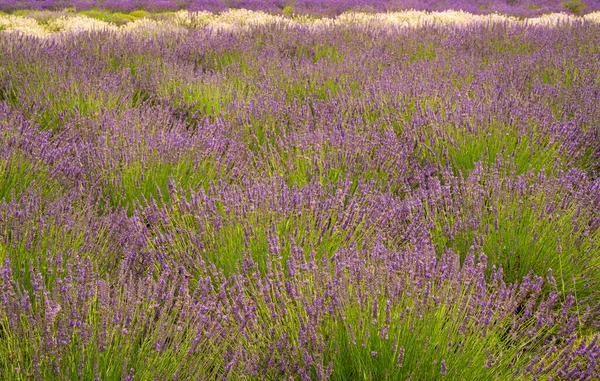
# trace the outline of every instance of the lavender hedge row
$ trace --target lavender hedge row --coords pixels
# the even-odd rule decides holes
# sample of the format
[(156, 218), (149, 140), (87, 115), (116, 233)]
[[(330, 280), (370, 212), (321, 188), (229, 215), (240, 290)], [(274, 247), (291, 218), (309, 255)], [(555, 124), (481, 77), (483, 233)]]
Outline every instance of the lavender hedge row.
[(264, 0), (3, 0), (0, 4), (0, 11), (11, 12), (27, 9), (50, 10), (58, 10), (66, 8), (73, 8), (80, 10), (99, 9), (128, 12), (139, 10), (156, 11), (170, 11), (184, 9), (199, 11), (221, 12), (230, 9), (247, 9), (264, 11), (279, 14), (292, 14), (335, 15), (348, 11), (384, 12), (414, 9), (426, 11), (461, 10), (478, 14), (501, 13), (525, 17), (554, 12), (563, 12), (581, 14), (600, 10), (600, 4), (594, 0), (458, 0), (454, 1), (426, 0)]
[(270, 23), (243, 31), (205, 29), (154, 34), (103, 31), (66, 34), (47, 39), (0, 32), (0, 379), (171, 380), (175, 379), (370, 380), (592, 380), (600, 378), (600, 247), (600, 108), (600, 25), (583, 21), (551, 27), (502, 23), (375, 29), (348, 25), (322, 31)]

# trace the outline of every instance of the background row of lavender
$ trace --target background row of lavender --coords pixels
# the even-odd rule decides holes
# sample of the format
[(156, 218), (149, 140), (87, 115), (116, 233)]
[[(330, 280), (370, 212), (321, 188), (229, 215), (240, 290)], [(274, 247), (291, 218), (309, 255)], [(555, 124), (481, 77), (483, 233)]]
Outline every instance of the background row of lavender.
[(123, 34), (108, 31), (69, 34), (48, 41), (14, 33), (0, 36), (0, 379), (281, 379), (456, 380), (537, 379), (591, 380), (600, 377), (599, 313), (600, 143), (600, 27), (583, 21), (551, 27), (499, 23), (386, 30), (344, 26), (325, 31), (275, 24), (256, 26), (242, 32), (198, 28), (187, 33)]
[(142, 9), (152, 11), (169, 11), (183, 9), (198, 11), (220, 12), (230, 9), (247, 9), (288, 14), (294, 13), (318, 15), (335, 15), (348, 11), (378, 12), (407, 10), (411, 9), (427, 11), (462, 10), (479, 14), (500, 13), (526, 17), (555, 12), (563, 12), (579, 14), (600, 10), (600, 4), (594, 0), (457, 0), (450, 1), (428, 0), (266, 0), (3, 0), (0, 4), (0, 11), (9, 12), (24, 9), (50, 9), (54, 10), (71, 7), (81, 10), (96, 8), (117, 11), (133, 11)]

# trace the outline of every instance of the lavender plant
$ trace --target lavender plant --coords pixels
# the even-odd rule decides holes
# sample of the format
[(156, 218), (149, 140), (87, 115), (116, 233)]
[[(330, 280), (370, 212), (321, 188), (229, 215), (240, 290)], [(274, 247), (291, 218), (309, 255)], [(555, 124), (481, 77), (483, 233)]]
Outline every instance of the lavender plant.
[[(414, 9), (432, 11), (440, 11), (456, 9), (460, 9), (473, 13), (482, 13), (486, 14), (495, 12), (510, 13), (521, 16), (528, 16), (552, 12), (571, 12), (575, 14), (580, 14), (600, 9), (594, 1), (571, 0), (567, 1), (557, 0), (544, 0), (532, 2), (524, 2), (512, 0), (476, 1), (461, 1), (450, 3), (437, 0), (414, 1), (408, 0), (333, 0), (326, 2), (311, 0), (280, 1), (276, 0), (191, 0), (185, 1), (163, 0), (159, 1), (121, 0), (7, 0), (0, 6), (3, 11), (15, 12), (24, 9), (85, 9), (87, 13), (96, 17), (107, 19), (126, 20), (131, 17), (138, 17), (144, 9), (154, 11), (170, 11), (184, 8), (203, 11), (219, 12), (229, 9), (246, 9), (261, 10), (286, 15), (298, 13), (313, 15), (325, 15), (338, 14), (345, 11), (354, 10), (373, 12), (383, 12), (393, 10), (405, 10)], [(121, 12), (131, 12), (125, 15)]]

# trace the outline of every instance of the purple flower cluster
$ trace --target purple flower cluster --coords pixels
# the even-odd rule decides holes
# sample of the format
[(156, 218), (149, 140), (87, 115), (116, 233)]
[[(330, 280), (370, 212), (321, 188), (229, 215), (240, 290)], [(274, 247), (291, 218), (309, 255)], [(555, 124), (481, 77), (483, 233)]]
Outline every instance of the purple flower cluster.
[(248, 9), (283, 14), (291, 12), (298, 14), (336, 15), (348, 11), (382, 12), (414, 9), (428, 11), (461, 10), (472, 13), (480, 14), (499, 13), (510, 14), (518, 16), (530, 16), (553, 12), (565, 12), (579, 14), (600, 10), (600, 6), (596, 1), (524, 0), (495, 0), (491, 1), (479, 0), (462, 0), (449, 2), (436, 0), (280, 0), (126, 0), (4, 0), (0, 6), (0, 10), (7, 11), (12, 11), (21, 9), (58, 10), (66, 8), (74, 8), (81, 10), (100, 8), (109, 10), (130, 12), (137, 10), (160, 11), (169, 11), (183, 9), (198, 11), (220, 12), (230, 9)]
[[(101, 31), (67, 34), (49, 40), (0, 32), (0, 379), (170, 380), (174, 379), (381, 380), (486, 379), (592, 380), (600, 378), (600, 164), (600, 105), (599, 25), (583, 21), (550, 27), (501, 23), (374, 29), (350, 25), (323, 30), (275, 24), (254, 26), (243, 32), (197, 28), (184, 33), (142, 34)], [(345, 0), (330, 6), (366, 6)], [(372, 1), (375, 10), (388, 4)]]

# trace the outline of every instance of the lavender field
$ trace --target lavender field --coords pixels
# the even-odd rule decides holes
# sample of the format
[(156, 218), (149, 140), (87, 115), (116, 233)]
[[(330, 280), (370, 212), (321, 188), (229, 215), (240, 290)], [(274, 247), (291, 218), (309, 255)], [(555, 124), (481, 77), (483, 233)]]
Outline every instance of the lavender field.
[(0, 94), (0, 380), (599, 380), (600, 372), (600, 3), (515, 1), (469, 2), (471, 8), (426, 2), (359, 1), (233, 2), (238, 9), (223, 1), (151, 2), (145, 11), (134, 2), (0, 0)]

